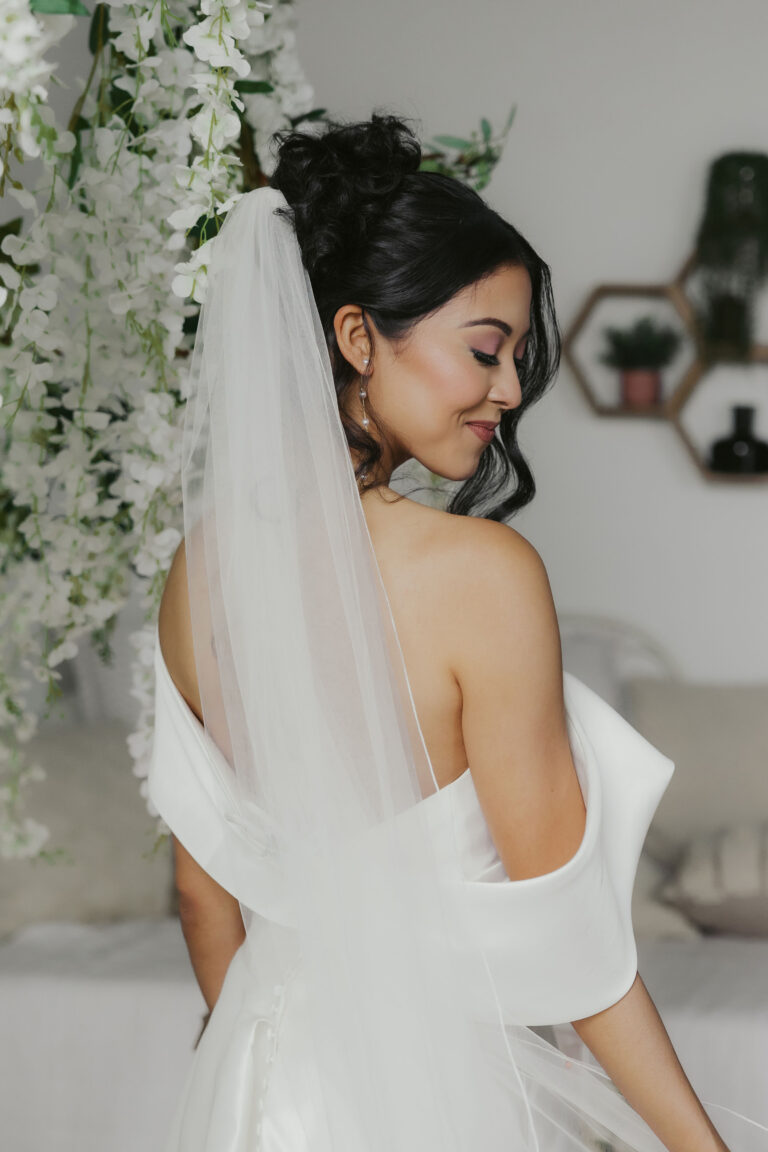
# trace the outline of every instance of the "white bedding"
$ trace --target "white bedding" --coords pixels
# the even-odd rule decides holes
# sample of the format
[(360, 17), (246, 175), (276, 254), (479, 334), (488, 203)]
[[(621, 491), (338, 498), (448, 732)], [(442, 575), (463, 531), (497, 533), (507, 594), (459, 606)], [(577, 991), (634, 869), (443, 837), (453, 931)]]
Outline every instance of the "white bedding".
[[(195, 982), (177, 920), (125, 922), (112, 925), (39, 924), (25, 929), (0, 947), (0, 1110), (3, 1152), (160, 1152), (190, 1061), (205, 1006)], [(727, 937), (703, 937), (698, 940), (638, 939), (638, 969), (660, 1013), (689, 1079), (701, 1097), (728, 1105), (768, 1125), (768, 940)], [(712, 1113), (719, 1128), (723, 1114)]]
[(0, 947), (0, 1110), (3, 1152), (160, 1152), (186, 1075), (205, 1006), (195, 982), (177, 920), (130, 922), (101, 926), (50, 923), (31, 926)]
[[(768, 1126), (768, 939), (723, 935), (702, 937), (698, 940), (638, 939), (638, 970), (662, 1018), (689, 1080), (700, 1097), (717, 1102), (724, 1100), (731, 1107)], [(756, 1148), (768, 1147), (768, 1134), (753, 1128)], [(718, 1128), (724, 1114), (716, 1110), (711, 1116)]]
[[(702, 936), (696, 939), (637, 938), (638, 970), (658, 1010), (686, 1074), (698, 1096), (708, 1102), (720, 1103), (768, 1126), (768, 939), (731, 936)], [(727, 1142), (732, 1131), (742, 1143), (732, 1142), (733, 1152), (747, 1152), (768, 1147), (768, 1134), (737, 1120), (729, 1130), (729, 1115), (719, 1109), (709, 1109), (711, 1118)], [(594, 1059), (569, 1024), (555, 1028), (558, 1045), (565, 1051), (593, 1063)]]

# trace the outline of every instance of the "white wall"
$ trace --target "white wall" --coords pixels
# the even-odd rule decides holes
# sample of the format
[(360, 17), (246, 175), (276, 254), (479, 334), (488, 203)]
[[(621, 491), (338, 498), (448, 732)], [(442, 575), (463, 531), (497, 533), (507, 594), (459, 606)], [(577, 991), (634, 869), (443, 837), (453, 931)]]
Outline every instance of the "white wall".
[[(469, 131), (484, 114), (501, 125), (512, 102), (519, 106), (505, 154), (485, 197), (523, 232), (551, 266), (561, 327), (566, 332), (586, 293), (599, 281), (665, 281), (676, 273), (689, 253), (702, 208), (707, 167), (715, 155), (737, 148), (768, 150), (768, 8), (763, 0), (735, 0), (727, 6), (713, 0), (645, 0), (644, 4), (601, 0), (389, 0), (384, 4), (361, 0), (299, 0), (299, 49), (319, 104), (343, 118), (366, 117), (378, 106), (417, 119), (424, 134)], [(598, 418), (591, 413), (565, 362), (555, 386), (524, 419), (520, 437), (537, 479), (537, 498), (513, 521), (544, 556), (559, 610), (607, 613), (646, 629), (666, 645), (686, 675), (695, 679), (768, 680), (768, 483), (738, 486), (704, 481), (670, 426), (651, 421)], [(68, 112), (89, 66), (85, 21), (60, 45), (60, 78), (70, 87), (52, 94), (60, 123)], [(768, 439), (768, 375), (757, 432)], [(17, 212), (15, 202), (3, 205), (3, 219)]]
[[(727, 6), (713, 0), (649, 0), (633, 4), (611, 0), (390, 0), (385, 4), (352, 0), (300, 1), (299, 49), (319, 104), (341, 117), (365, 117), (379, 107), (418, 119), (425, 134), (470, 131), (484, 114), (499, 126), (512, 102), (519, 106), (504, 156), (484, 196), (518, 227), (551, 266), (561, 327), (566, 332), (586, 293), (599, 281), (665, 281), (675, 276), (691, 249), (702, 208), (708, 164), (719, 153), (740, 148), (768, 151), (768, 8), (763, 0), (736, 0)], [(522, 422), (520, 438), (534, 469), (538, 491), (533, 503), (513, 520), (545, 558), (558, 610), (609, 613), (647, 629), (667, 645), (686, 674), (695, 679), (768, 680), (768, 484), (734, 485), (704, 481), (669, 424), (593, 416), (565, 362), (555, 386)], [(768, 440), (768, 372), (757, 432)]]

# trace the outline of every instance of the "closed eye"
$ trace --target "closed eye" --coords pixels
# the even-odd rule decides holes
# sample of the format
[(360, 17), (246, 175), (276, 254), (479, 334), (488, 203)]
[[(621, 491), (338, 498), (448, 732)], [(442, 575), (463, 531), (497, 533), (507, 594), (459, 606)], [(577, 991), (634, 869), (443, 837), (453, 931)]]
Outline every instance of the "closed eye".
[[(498, 366), (500, 362), (497, 356), (485, 353), (479, 350), (472, 349), (473, 354), (479, 362), (488, 366)], [(517, 370), (522, 369), (525, 362), (524, 357), (515, 358), (515, 363)]]
[(499, 361), (497, 356), (485, 353), (479, 350), (472, 349), (473, 354), (480, 363), (491, 366), (499, 366)]

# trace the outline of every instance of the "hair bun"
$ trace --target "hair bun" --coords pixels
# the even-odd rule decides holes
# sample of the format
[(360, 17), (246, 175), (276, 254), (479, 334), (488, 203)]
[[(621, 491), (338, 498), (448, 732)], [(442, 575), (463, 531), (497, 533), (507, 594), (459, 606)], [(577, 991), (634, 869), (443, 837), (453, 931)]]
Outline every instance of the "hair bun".
[(370, 120), (345, 123), (330, 120), (322, 132), (298, 131), (278, 132), (272, 137), (280, 149), (269, 184), (282, 192), (288, 203), (305, 265), (311, 276), (322, 262), (339, 257), (349, 258), (356, 248), (363, 243), (399, 188), (404, 177), (419, 170), (421, 159), (421, 145), (404, 120), (394, 115), (373, 113)]

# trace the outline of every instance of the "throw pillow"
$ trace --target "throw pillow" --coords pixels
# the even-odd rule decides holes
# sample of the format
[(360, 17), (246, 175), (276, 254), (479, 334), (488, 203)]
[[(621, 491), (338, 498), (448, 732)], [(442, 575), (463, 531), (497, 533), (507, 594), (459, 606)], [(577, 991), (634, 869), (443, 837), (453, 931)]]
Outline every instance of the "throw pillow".
[(677, 864), (690, 839), (719, 828), (768, 819), (768, 683), (723, 684), (700, 683), (664, 678), (634, 676), (627, 681), (628, 718), (641, 734), (675, 763), (675, 771), (653, 818), (645, 844), (646, 851), (669, 867)]
[(693, 838), (687, 847), (679, 865), (670, 879), (661, 889), (660, 897), (709, 933), (768, 937), (768, 822), (740, 824)]

